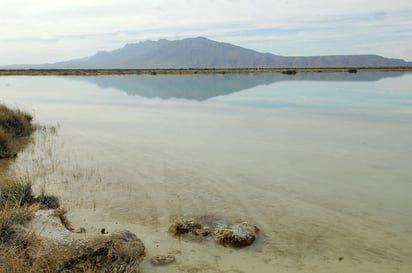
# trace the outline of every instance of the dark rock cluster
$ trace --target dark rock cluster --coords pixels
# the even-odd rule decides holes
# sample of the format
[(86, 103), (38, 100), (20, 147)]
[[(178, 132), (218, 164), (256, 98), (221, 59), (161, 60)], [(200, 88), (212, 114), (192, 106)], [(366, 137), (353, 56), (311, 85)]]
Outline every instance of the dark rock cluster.
[(206, 237), (213, 237), (216, 241), (225, 246), (236, 247), (243, 247), (251, 245), (255, 240), (257, 236), (259, 229), (254, 225), (245, 222), (234, 224), (229, 226), (225, 225), (217, 225), (213, 228), (207, 225), (204, 225), (197, 221), (192, 219), (188, 220), (183, 220), (177, 221), (170, 226), (169, 232), (175, 236), (180, 236), (186, 234), (190, 234), (195, 236)]

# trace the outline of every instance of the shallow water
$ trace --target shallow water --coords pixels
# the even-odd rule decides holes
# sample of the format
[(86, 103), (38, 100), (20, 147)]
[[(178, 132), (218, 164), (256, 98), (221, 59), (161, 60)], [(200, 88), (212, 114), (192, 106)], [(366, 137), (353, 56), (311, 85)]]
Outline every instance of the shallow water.
[[(0, 101), (33, 112), (38, 122), (57, 127), (57, 134), (37, 132), (33, 145), (18, 157), (16, 167), (17, 171), (35, 179), (36, 189), (60, 196), (74, 225), (87, 228), (87, 235), (97, 234), (103, 226), (108, 231), (126, 228), (136, 233), (146, 244), (148, 257), (158, 254), (175, 253), (178, 262), (166, 267), (154, 267), (146, 260), (142, 265), (142, 272), (412, 272), (412, 174), (410, 165), (412, 161), (412, 74), (392, 73), (357, 73), (359, 74), (233, 75), (54, 77), (0, 77)], [(241, 249), (225, 248), (210, 240), (195, 241), (185, 238), (175, 239), (166, 230), (175, 219), (201, 216), (227, 223), (246, 221), (256, 224), (261, 230), (255, 245)]]

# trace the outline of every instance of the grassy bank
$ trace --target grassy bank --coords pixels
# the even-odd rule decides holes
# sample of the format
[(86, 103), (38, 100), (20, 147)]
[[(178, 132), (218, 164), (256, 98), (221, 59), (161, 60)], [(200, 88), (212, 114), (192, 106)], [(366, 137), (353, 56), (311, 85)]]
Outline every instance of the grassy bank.
[(404, 72), (412, 72), (412, 67), (350, 67), (346, 68), (344, 67), (330, 68), (321, 67), (317, 68), (208, 68), (168, 69), (0, 69), (0, 75), (25, 75), (30, 76), (53, 75), (57, 75), (61, 76), (68, 75), (85, 76), (108, 75), (146, 75), (169, 74), (245, 74), (268, 73), (281, 73), (285, 74), (308, 73), (345, 73), (368, 72), (391, 72), (395, 71)]
[(13, 110), (3, 105), (0, 105), (0, 160), (2, 164), (0, 166), (0, 272), (28, 272), (25, 268), (26, 261), (24, 258), (29, 247), (34, 245), (37, 241), (33, 236), (29, 235), (22, 231), (21, 227), (24, 223), (32, 218), (35, 208), (32, 204), (34, 200), (32, 193), (30, 184), (13, 178), (6, 174), (6, 170), (10, 162), (8, 159), (16, 156), (18, 151), (28, 142), (26, 137), (30, 135), (33, 130), (32, 122), (32, 116), (19, 110)]

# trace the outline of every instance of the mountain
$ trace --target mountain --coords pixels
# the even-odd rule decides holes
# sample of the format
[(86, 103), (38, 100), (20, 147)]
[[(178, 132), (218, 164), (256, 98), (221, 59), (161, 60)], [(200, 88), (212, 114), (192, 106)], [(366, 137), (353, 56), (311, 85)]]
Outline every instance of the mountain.
[(241, 68), (245, 67), (252, 68), (258, 67), (267, 68), (278, 68), (293, 67), (297, 68), (308, 67), (399, 67), (412, 66), (412, 62), (407, 62), (403, 60), (386, 58), (376, 55), (346, 55), (324, 56), (300, 57), (288, 57), (276, 55), (269, 53), (262, 53), (249, 49), (226, 43), (218, 42), (201, 37), (171, 41), (163, 39), (158, 41), (149, 41), (133, 44), (128, 44), (122, 48), (111, 51), (103, 51), (89, 57), (50, 64), (25, 66), (12, 68), (43, 68), (66, 69), (112, 69), (116, 68), (123, 69), (138, 69), (151, 68), (155, 69), (166, 68)]

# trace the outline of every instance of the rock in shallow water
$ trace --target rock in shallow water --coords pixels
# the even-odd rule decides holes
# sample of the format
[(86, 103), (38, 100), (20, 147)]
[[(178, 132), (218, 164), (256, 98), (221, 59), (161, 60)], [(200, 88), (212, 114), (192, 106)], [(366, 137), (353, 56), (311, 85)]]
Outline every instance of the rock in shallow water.
[(207, 226), (202, 225), (201, 222), (193, 220), (181, 220), (176, 222), (170, 226), (169, 230), (173, 235), (178, 236), (185, 234), (191, 234), (197, 237), (212, 237), (221, 244), (225, 246), (238, 247), (242, 247), (251, 245), (255, 240), (257, 236), (259, 229), (254, 225), (252, 225), (246, 222), (235, 224), (230, 226), (213, 224), (214, 228), (212, 229)]
[(248, 246), (252, 244), (255, 240), (259, 229), (254, 225), (249, 224), (245, 222), (233, 225), (229, 227), (220, 227), (215, 230), (214, 234), (214, 238), (220, 243), (225, 246), (240, 247)]
[(99, 235), (91, 238), (69, 231), (62, 223), (61, 218), (56, 216), (56, 210), (38, 210), (29, 224), (27, 231), (38, 236), (42, 241), (29, 255), (29, 259), (45, 262), (50, 270), (50, 272), (84, 272), (84, 269), (90, 269), (90, 272), (138, 272), (140, 262), (145, 258), (145, 247), (142, 241), (134, 234), (127, 230), (114, 232), (110, 234)]
[(89, 240), (84, 243), (77, 246), (77, 250), (73, 253), (71, 258), (66, 262), (65, 269), (69, 269), (88, 266), (99, 269), (100, 268), (109, 268), (115, 270), (131, 265), (136, 266), (142, 261), (145, 255), (145, 247), (142, 241), (134, 234), (128, 231), (119, 231), (113, 233), (108, 236), (99, 236)]

